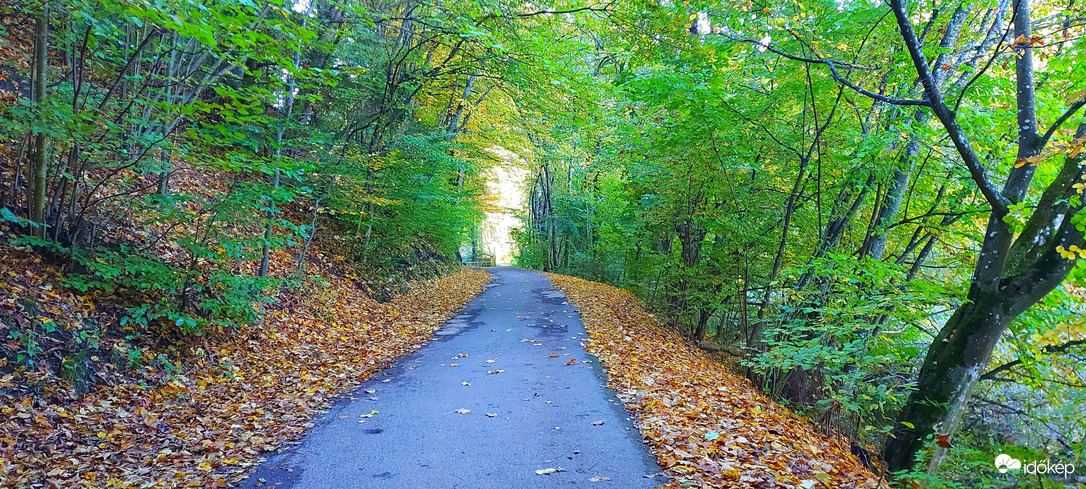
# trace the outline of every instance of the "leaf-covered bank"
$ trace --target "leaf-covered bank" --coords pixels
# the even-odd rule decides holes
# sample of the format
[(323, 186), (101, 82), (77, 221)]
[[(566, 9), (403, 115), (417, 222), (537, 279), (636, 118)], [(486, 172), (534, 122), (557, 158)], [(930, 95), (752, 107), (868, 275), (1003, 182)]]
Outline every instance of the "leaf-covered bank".
[[(128, 377), (113, 378), (114, 383), (82, 396), (54, 394), (54, 401), (46, 402), (42, 396), (14, 395), (7, 389), (22, 379), (7, 375), (0, 382), (0, 402), (4, 420), (0, 424), (0, 476), (5, 487), (227, 487), (257, 461), (261, 453), (278, 448), (310, 427), (309, 420), (335, 396), (346, 392), (397, 358), (418, 348), (442, 322), (482, 290), (490, 275), (483, 270), (466, 268), (442, 278), (418, 283), (384, 304), (366, 297), (351, 279), (327, 277), (278, 298), (265, 313), (263, 322), (235, 333), (202, 338), (185, 349), (186, 363), (167, 377), (149, 364)], [(160, 386), (147, 385), (152, 377), (163, 381)], [(32, 370), (13, 375), (36, 375)]]
[(673, 487), (754, 487), (845, 488), (878, 487), (881, 482), (863, 467), (843, 438), (823, 435), (814, 426), (758, 392), (749, 381), (708, 356), (672, 330), (662, 328), (631, 293), (610, 286), (562, 275), (549, 274), (553, 282), (578, 308), (591, 340), (585, 347), (598, 357), (609, 375), (609, 385), (616, 390), (626, 409), (636, 412), (642, 433), (652, 448), (659, 462), (674, 479)]

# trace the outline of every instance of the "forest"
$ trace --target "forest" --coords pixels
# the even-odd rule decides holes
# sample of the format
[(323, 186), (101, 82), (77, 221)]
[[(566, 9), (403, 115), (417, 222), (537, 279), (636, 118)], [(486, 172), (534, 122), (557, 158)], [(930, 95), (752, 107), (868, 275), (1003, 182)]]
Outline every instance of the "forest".
[[(81, 402), (139, 403), (136, 391), (155, 388), (164, 417), (204, 412), (214, 396), (193, 407), (182, 387), (204, 375), (242, 375), (239, 367), (285, 371), (271, 350), (245, 354), (259, 343), (299, 349), (299, 393), (321, 392), (307, 412), (395, 357), (430, 332), (397, 321), (440, 324), (487, 281), (470, 267), (485, 250), (478, 233), (490, 214), (514, 212), (523, 225), (512, 233), (517, 266), (607, 283), (633, 293), (655, 319), (827, 435), (842, 438), (875, 476), (899, 487), (1072, 487), (1086, 483), (1086, 468), (1029, 476), (999, 465), (998, 455), (1062, 466), (1086, 466), (1086, 6), (1077, 0), (792, 1), (562, 0), (529, 3), (504, 0), (9, 0), (0, 6), (0, 474), (17, 488), (108, 484), (94, 472), (42, 468), (79, 452), (79, 429), (112, 443), (108, 418), (64, 431), (57, 428)], [(221, 456), (206, 468), (175, 454), (172, 481), (203, 470), (229, 485), (235, 460), (278, 447), (277, 435), (262, 434), (249, 455)], [(502, 209), (492, 170), (510, 166), (522, 174), (523, 208)], [(313, 376), (332, 361), (349, 366), (334, 381)], [(353, 358), (347, 344), (381, 354), (368, 363)], [(361, 326), (377, 344), (349, 343)], [(289, 437), (304, 431), (293, 424), (276, 428)], [(214, 395), (246, 397), (231, 387)]]

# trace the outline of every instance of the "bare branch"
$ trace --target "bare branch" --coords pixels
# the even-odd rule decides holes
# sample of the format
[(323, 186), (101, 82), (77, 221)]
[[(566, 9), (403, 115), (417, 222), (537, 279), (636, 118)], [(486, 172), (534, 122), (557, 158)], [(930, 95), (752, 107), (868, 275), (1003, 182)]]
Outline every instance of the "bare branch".
[(589, 6), (577, 8), (561, 10), (543, 10), (539, 11), (514, 14), (518, 17), (523, 18), (541, 15), (548, 15), (569, 14), (583, 12), (596, 12), (609, 13), (612, 11), (613, 3), (609, 3), (602, 7), (593, 7)]

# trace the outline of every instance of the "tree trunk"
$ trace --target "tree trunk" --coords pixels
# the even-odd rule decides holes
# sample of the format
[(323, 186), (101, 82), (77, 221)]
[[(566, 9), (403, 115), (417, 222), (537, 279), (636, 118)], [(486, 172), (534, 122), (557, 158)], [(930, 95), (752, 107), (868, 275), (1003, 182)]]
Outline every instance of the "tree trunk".
[[(268, 275), (270, 260), (270, 243), (273, 227), (273, 219), (276, 212), (275, 208), (274, 197), (269, 198), (269, 209), (264, 231), (264, 242), (262, 252), (262, 257), (260, 265), (259, 274), (259, 278), (264, 278)], [(272, 185), (273, 189), (277, 189), (280, 184), (280, 170), (276, 167), (272, 180)]]
[(695, 338), (698, 342), (705, 340), (707, 333), (707, 326), (712, 312), (707, 308), (700, 310), (698, 322), (694, 334)]
[(930, 347), (918, 378), (918, 389), (912, 393), (896, 424), (885, 453), (887, 468), (892, 472), (912, 467), (916, 454), (922, 450), (928, 438), (934, 434), (947, 434), (960, 418), (972, 391), (1002, 333), (1013, 317), (1006, 309), (1002, 295), (984, 292), (974, 285), (969, 292), (969, 302), (959, 308), (942, 329)]
[(171, 172), (170, 151), (163, 149), (161, 155), (161, 159), (162, 169), (159, 174), (158, 189), (158, 194), (164, 197), (169, 195), (169, 177)]
[[(874, 224), (874, 228), (861, 247), (860, 254), (868, 256), (877, 261), (883, 260), (888, 237), (889, 227), (897, 218), (913, 173), (915, 160), (921, 148), (921, 143), (918, 136), (912, 134), (906, 144), (905, 149), (899, 158), (888, 190), (883, 200)], [(939, 47), (944, 50), (935, 60), (934, 66), (939, 67), (934, 74), (934, 84), (937, 89), (941, 90), (951, 71), (942, 67), (950, 66), (953, 50), (956, 45), (971, 8), (963, 3), (958, 6), (944, 31)], [(926, 126), (931, 116), (931, 112), (925, 109), (917, 109), (913, 115), (912, 127), (917, 128)]]
[[(281, 181), (281, 171), (279, 167), (282, 163), (281, 159), (284, 135), (292, 115), (295, 99), (295, 82), (292, 74), (283, 95), (284, 99), (283, 104), (280, 108), (280, 122), (276, 130), (275, 145), (275, 162), (276, 166), (272, 180), (273, 192), (279, 188)], [(261, 278), (265, 278), (268, 272), (270, 257), (270, 241), (272, 234), (274, 216), (276, 212), (274, 198), (269, 198), (270, 208), (265, 225), (264, 240), (259, 276)], [(300, 67), (300, 52), (294, 52), (293, 63), (295, 68)]]
[[(887, 444), (885, 456), (888, 470), (893, 471), (911, 468), (918, 453), (932, 434), (949, 435), (955, 431), (974, 386), (1004, 331), (1013, 320), (1062, 283), (1076, 262), (1061, 256), (1057, 247), (1084, 246), (1083, 233), (1071, 221), (1071, 217), (1084, 210), (1083, 203), (1073, 207), (1068, 203), (1074, 194), (1073, 183), (1081, 181), (1086, 171), (1081, 165), (1086, 159), (1085, 153), (1066, 160), (1058, 176), (1046, 189), (1020, 236), (1012, 245), (996, 246), (1006, 232), (1001, 218), (993, 215), (989, 220), (984, 248), (978, 262), (967, 300), (942, 328), (929, 349), (918, 378), (918, 389), (912, 393)], [(940, 462), (942, 450), (937, 448), (929, 467), (936, 467)], [(1086, 137), (1086, 124), (1081, 124), (1075, 137)]]
[[(967, 300), (942, 328), (930, 347), (919, 375), (917, 386), (900, 415), (885, 449), (886, 467), (891, 472), (911, 468), (930, 436), (948, 437), (956, 430), (972, 391), (1007, 325), (1063, 282), (1076, 262), (1063, 256), (1071, 246), (1085, 246), (1082, 226), (1071, 221), (1084, 207), (1072, 185), (1083, 178), (1086, 154), (1066, 157), (1060, 173), (1045, 189), (1025, 226), (1017, 236), (1003, 219), (1011, 205), (1024, 201), (1037, 167), (1030, 164), (1017, 165), (1011, 169), (1002, 189), (997, 190), (954, 112), (945, 102), (917, 40), (903, 0), (891, 0), (891, 7), (933, 113), (939, 119), (985, 199), (992, 208), (969, 288)], [(1041, 136), (1038, 132), (1032, 50), (1026, 46), (1017, 58), (1015, 69), (1016, 81), (1018, 161), (1026, 161), (1042, 152), (1049, 138), (1086, 100), (1080, 99)], [(1014, 37), (1031, 39), (1031, 18), (1029, 0), (1014, 2)], [(943, 451), (937, 447), (929, 467), (937, 467)], [(1075, 137), (1086, 137), (1086, 124), (1080, 124)]]
[[(28, 218), (37, 225), (31, 231), (32, 235), (42, 238), (46, 237), (45, 220), (47, 167), (46, 148), (46, 137), (43, 129), (34, 136), (35, 143), (29, 170), (30, 191), (28, 195)], [(47, 1), (42, 4), (42, 13), (35, 19), (34, 42), (34, 76), (32, 82), (32, 100), (38, 112), (39, 124), (42, 118), (44, 107), (48, 61), (48, 36), (49, 6)]]
[[(781, 226), (781, 236), (769, 275), (766, 281), (767, 285), (764, 291), (762, 301), (756, 313), (757, 321), (753, 333), (749, 339), (753, 343), (760, 340), (761, 332), (766, 311), (769, 305), (773, 290), (772, 284), (782, 267), (784, 253), (786, 248), (790, 226), (793, 214), (797, 207), (797, 200), (801, 190), (806, 168), (807, 160), (801, 158), (796, 178), (785, 205), (785, 211)], [(747, 347), (754, 347), (752, 343), (748, 343)]]
[[(917, 390), (913, 392), (899, 417), (885, 450), (886, 466), (891, 472), (911, 468), (917, 455), (932, 435), (949, 435), (956, 430), (975, 386), (1007, 326), (1019, 315), (1041, 299), (1061, 283), (1074, 265), (1073, 261), (1062, 257), (1052, 247), (1034, 266), (1015, 277), (990, 284), (975, 281), (971, 284), (966, 303), (959, 307), (937, 335), (929, 349), (917, 380)], [(940, 450), (933, 458), (931, 466), (937, 466), (942, 455)], [(1077, 232), (1074, 240), (1081, 241), (1081, 232)]]
[(314, 204), (312, 217), (310, 225), (310, 232), (305, 241), (301, 252), (298, 258), (297, 266), (295, 271), (295, 275), (301, 275), (305, 269), (305, 263), (310, 246), (316, 235), (319, 215), (320, 204), (324, 197), (323, 195), (315, 199)]
[[(869, 238), (862, 244), (861, 255), (866, 255), (877, 261), (882, 260), (888, 238), (888, 227), (895, 220), (903, 202), (906, 190), (912, 177), (913, 169), (913, 163), (920, 149), (920, 143), (914, 139), (908, 142), (905, 150), (899, 159), (887, 192), (884, 197), (874, 223), (874, 230), (869, 234)], [(927, 123), (927, 112), (916, 115), (916, 122), (919, 127)]]

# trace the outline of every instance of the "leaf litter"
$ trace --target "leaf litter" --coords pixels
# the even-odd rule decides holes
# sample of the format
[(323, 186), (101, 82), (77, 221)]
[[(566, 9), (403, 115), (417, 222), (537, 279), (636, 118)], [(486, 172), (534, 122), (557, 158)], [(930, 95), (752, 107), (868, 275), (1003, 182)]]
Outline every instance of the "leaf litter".
[(636, 414), (638, 426), (661, 466), (673, 481), (665, 487), (738, 488), (823, 488), (841, 489), (886, 487), (850, 454), (850, 445), (840, 436), (827, 436), (802, 418), (758, 392), (749, 381), (700, 351), (674, 331), (659, 326), (653, 316), (640, 307), (640, 300), (629, 292), (606, 285), (561, 275), (548, 274), (554, 283), (579, 310), (590, 339), (585, 341), (587, 351), (597, 356), (608, 375), (608, 384), (615, 390), (626, 409)]
[[(465, 268), (451, 275), (414, 284), (410, 289), (382, 304), (367, 297), (351, 279), (332, 276), (305, 286), (309, 289), (288, 294), (264, 311), (264, 322), (226, 333), (192, 339), (191, 351), (181, 369), (169, 375), (146, 367), (132, 375), (120, 372), (88, 394), (63, 393), (42, 397), (0, 388), (0, 485), (7, 487), (227, 487), (240, 480), (265, 452), (281, 448), (284, 443), (298, 438), (312, 425), (310, 420), (336, 396), (347, 393), (401, 356), (416, 350), (490, 280), (485, 270)], [(280, 249), (276, 262), (292, 263), (294, 259)], [(79, 297), (63, 299), (91, 311), (79, 301), (90, 301)], [(377, 414), (375, 410), (357, 421)]]

